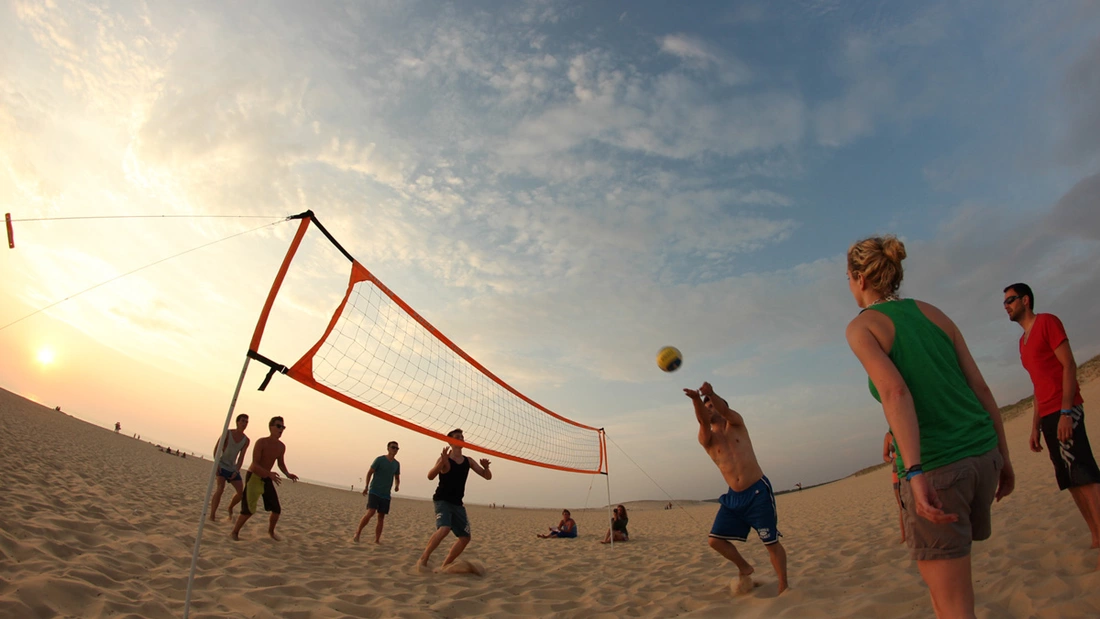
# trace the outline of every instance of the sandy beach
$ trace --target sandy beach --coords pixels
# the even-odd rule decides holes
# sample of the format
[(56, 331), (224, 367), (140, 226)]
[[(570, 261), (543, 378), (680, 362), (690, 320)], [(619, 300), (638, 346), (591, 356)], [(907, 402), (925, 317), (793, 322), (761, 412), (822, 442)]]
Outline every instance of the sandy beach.
[[(281, 485), (281, 543), (266, 538), (266, 513), (250, 521), (238, 544), (228, 541), (230, 525), (224, 515), (205, 528), (191, 616), (265, 618), (523, 616), (609, 617), (731, 616), (740, 617), (931, 617), (931, 603), (904, 546), (898, 542), (897, 515), (888, 470), (877, 469), (830, 484), (778, 497), (781, 530), (790, 560), (791, 590), (777, 598), (775, 578), (762, 545), (752, 540), (739, 548), (756, 568), (757, 589), (737, 597), (728, 588), (736, 570), (706, 546), (706, 537), (717, 506), (689, 501), (664, 511), (662, 501), (629, 502), (631, 542), (611, 548), (597, 543), (606, 529), (607, 510), (571, 507), (581, 534), (576, 540), (541, 540), (534, 537), (559, 519), (559, 510), (494, 509), (469, 505), (474, 538), (464, 557), (485, 564), (487, 575), (417, 574), (412, 567), (434, 527), (430, 502), (395, 498), (381, 545), (370, 544), (373, 522), (364, 533), (364, 544), (349, 541), (364, 508), (364, 498), (358, 493), (302, 483)], [(0, 450), (6, 463), (0, 503), (0, 617), (179, 617), (182, 613), (190, 556), (211, 462), (165, 455), (152, 445), (101, 428), (6, 392), (0, 392)], [(1033, 454), (1026, 448), (1029, 413), (1014, 417), (1006, 424), (1018, 478), (1015, 494), (994, 508), (994, 538), (976, 545), (973, 556), (978, 617), (1100, 617), (1100, 573), (1095, 571), (1099, 551), (1089, 549), (1090, 536), (1068, 493), (1058, 493), (1047, 454)], [(1092, 379), (1082, 387), (1088, 414), (1100, 403), (1100, 380)], [(442, 561), (449, 539), (433, 558), (434, 568)]]

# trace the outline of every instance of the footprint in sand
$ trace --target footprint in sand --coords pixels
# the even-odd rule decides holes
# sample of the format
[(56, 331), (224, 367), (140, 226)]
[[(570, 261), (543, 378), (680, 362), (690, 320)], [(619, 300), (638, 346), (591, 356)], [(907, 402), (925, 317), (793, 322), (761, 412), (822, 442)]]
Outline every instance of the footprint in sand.
[(486, 568), (481, 562), (474, 560), (464, 560), (460, 559), (441, 569), (441, 572), (452, 574), (472, 574), (483, 577), (486, 572)]
[(756, 585), (750, 575), (740, 575), (732, 579), (729, 584), (729, 588), (732, 594), (737, 595), (743, 595), (751, 592)]

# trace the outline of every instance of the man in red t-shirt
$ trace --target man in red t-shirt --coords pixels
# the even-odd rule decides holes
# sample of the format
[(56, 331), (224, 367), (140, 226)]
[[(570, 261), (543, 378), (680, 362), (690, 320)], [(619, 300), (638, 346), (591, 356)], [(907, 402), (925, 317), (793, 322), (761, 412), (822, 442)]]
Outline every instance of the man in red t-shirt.
[(1035, 298), (1029, 285), (1018, 283), (1004, 289), (1004, 305), (1010, 319), (1020, 325), (1024, 331), (1019, 343), (1021, 361), (1031, 378), (1034, 389), (1034, 413), (1030, 444), (1031, 451), (1038, 452), (1042, 450), (1039, 438), (1041, 432), (1046, 442), (1060, 490), (1068, 489), (1089, 527), (1092, 538), (1092, 548), (1100, 548), (1100, 469), (1097, 465), (1086, 433), (1083, 412), (1083, 402), (1076, 376), (1077, 367), (1062, 322), (1052, 314), (1034, 314)]

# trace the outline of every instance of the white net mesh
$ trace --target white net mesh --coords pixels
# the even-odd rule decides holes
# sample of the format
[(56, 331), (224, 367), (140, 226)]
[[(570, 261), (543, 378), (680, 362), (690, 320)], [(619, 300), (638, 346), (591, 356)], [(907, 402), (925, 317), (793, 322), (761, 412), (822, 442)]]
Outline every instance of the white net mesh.
[(588, 472), (599, 472), (602, 464), (599, 431), (561, 420), (517, 395), (448, 346), (446, 342), (422, 324), (370, 279), (354, 284), (343, 309), (312, 359), (313, 381), (355, 401), (441, 435), (461, 427), (467, 444), (532, 464)]

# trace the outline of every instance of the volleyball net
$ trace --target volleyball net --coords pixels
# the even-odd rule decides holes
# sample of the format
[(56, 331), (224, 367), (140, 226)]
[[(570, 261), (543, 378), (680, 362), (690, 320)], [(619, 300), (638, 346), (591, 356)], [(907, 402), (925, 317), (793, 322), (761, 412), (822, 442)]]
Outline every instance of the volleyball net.
[[(248, 355), (271, 368), (260, 389), (264, 389), (275, 372), (282, 372), (300, 383), (345, 404), (405, 428), (481, 453), (544, 468), (591, 474), (607, 473), (606, 446), (602, 430), (570, 420), (536, 403), (499, 378), (448, 339), (352, 257), (309, 211), (298, 216), (302, 220), (264, 306)], [(346, 293), (319, 340), (294, 364), (286, 367), (260, 354), (259, 345), (267, 318), (299, 244), (312, 224), (352, 263)], [(447, 431), (462, 428), (464, 441), (447, 438)]]

